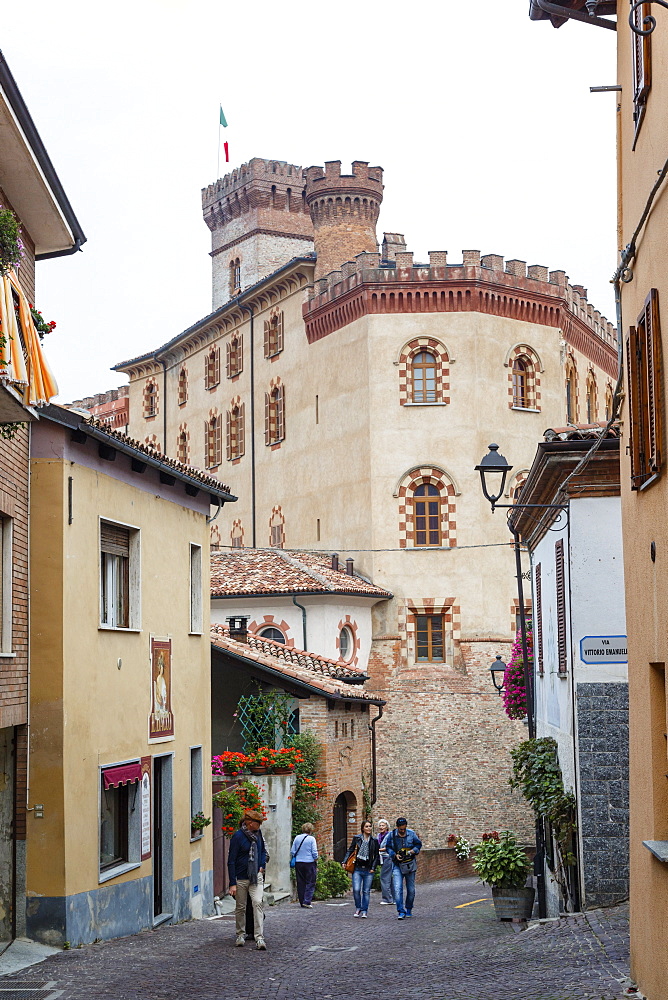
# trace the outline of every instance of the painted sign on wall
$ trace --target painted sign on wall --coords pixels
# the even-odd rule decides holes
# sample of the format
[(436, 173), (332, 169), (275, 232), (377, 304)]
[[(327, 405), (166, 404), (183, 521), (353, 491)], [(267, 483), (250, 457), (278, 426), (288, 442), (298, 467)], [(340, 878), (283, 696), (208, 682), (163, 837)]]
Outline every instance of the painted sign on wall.
[(172, 711), (172, 649), (171, 638), (162, 639), (151, 637), (150, 643), (151, 661), (151, 710), (149, 718), (149, 742), (174, 738), (174, 719)]
[(583, 662), (588, 664), (623, 663), (628, 662), (627, 645), (627, 635), (610, 635), (608, 636), (585, 636), (580, 641), (580, 657)]
[(141, 757), (141, 764), (142, 775), (141, 784), (141, 861), (145, 860), (151, 856), (151, 767), (152, 757)]

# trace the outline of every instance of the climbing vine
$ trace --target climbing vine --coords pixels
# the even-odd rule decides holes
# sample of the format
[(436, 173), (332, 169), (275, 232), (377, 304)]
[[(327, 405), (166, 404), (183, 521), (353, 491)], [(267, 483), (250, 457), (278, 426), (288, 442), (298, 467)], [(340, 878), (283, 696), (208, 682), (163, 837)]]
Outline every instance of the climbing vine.
[(552, 737), (529, 739), (510, 750), (513, 762), (513, 775), (508, 781), (512, 788), (519, 790), (532, 807), (536, 816), (549, 822), (559, 849), (562, 862), (566, 866), (574, 864), (576, 860), (571, 848), (573, 836), (576, 830), (575, 811), (576, 801), (573, 793), (565, 790), (558, 755), (558, 745)]

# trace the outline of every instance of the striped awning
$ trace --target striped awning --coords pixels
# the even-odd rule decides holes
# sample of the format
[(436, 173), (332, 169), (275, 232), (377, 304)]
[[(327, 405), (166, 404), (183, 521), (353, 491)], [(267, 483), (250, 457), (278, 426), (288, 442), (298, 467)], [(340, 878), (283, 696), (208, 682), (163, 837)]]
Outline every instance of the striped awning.
[[(22, 397), (24, 404), (31, 406), (45, 405), (58, 391), (57, 385), (46, 360), (34, 325), (29, 304), (12, 270), (0, 276), (0, 380), (10, 383)], [(18, 302), (18, 320), (15, 306)]]

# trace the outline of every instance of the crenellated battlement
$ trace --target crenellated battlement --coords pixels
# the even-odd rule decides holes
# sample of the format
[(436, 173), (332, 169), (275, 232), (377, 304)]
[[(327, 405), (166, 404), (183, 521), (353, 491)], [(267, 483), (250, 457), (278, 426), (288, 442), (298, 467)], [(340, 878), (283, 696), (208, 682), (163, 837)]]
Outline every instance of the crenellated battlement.
[(232, 194), (256, 181), (281, 184), (287, 187), (291, 185), (300, 198), (305, 184), (303, 167), (282, 161), (254, 157), (248, 162), (233, 170), (207, 187), (202, 189), (202, 203), (203, 209), (209, 208), (219, 200)]
[(554, 326), (560, 325), (584, 336), (586, 328), (603, 350), (597, 352), (598, 364), (604, 356), (611, 370), (616, 370), (617, 329), (587, 300), (585, 287), (571, 284), (564, 270), (549, 270), (545, 265), (533, 264), (517, 259), (504, 260), (503, 256), (465, 249), (461, 263), (448, 263), (447, 251), (429, 251), (429, 263), (415, 263), (412, 251), (396, 251), (394, 260), (382, 260), (379, 253), (360, 253), (337, 269), (317, 278), (309, 289), (304, 313), (309, 339), (317, 339), (339, 327), (336, 316), (338, 306), (345, 301), (348, 314), (353, 300), (362, 312), (415, 312), (479, 310)]

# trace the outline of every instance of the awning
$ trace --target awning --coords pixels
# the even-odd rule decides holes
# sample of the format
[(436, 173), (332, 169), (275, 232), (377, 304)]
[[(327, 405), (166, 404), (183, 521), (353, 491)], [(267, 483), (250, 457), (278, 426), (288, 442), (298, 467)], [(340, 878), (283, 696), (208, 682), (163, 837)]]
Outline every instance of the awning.
[[(43, 405), (58, 393), (58, 388), (42, 350), (38, 335), (35, 329), (29, 304), (12, 270), (0, 277), (0, 379), (9, 382), (20, 394), (27, 405)], [(14, 306), (14, 295), (18, 298), (20, 329)]]
[(133, 763), (105, 769), (102, 772), (103, 784), (105, 790), (136, 782), (141, 782), (142, 777), (141, 764), (140, 762)]

